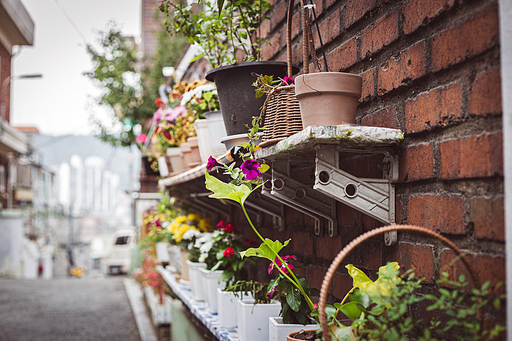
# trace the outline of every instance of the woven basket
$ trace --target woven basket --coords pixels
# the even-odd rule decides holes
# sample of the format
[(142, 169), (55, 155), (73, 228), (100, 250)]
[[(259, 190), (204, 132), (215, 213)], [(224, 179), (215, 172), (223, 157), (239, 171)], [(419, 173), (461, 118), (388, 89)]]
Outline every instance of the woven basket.
[[(428, 229), (422, 227), (409, 225), (393, 225), (379, 228), (368, 232), (355, 239), (342, 249), (331, 264), (325, 276), (321, 287), (319, 305), (319, 309), (320, 323), (322, 328), (324, 340), (327, 341), (331, 341), (331, 336), (329, 332), (325, 310), (327, 302), (327, 296), (335, 272), (344, 259), (353, 249), (361, 244), (368, 239), (380, 234), (392, 231), (405, 231), (416, 232), (434, 237), (438, 239), (451, 248), (460, 258), (462, 260), (469, 272), (473, 283), (475, 287), (479, 287), (479, 283), (470, 265), (465, 258), (463, 252), (454, 244), (449, 240), (441, 235)], [(480, 310), (478, 314), (482, 314)]]
[[(299, 103), (295, 95), (295, 85), (290, 85), (277, 88), (267, 95), (267, 97), (261, 109), (261, 115), (265, 128), (263, 131), (262, 141), (259, 147), (264, 147), (278, 142), (296, 133), (300, 132), (303, 128)], [(289, 0), (287, 20), (287, 76), (292, 78), (291, 30), (294, 0)], [(307, 38), (306, 36), (303, 40), (303, 49), (305, 65), (305, 70), (307, 70), (308, 59)], [(305, 23), (304, 0), (300, 0), (301, 15)], [(307, 36), (308, 32), (304, 29), (304, 35)]]

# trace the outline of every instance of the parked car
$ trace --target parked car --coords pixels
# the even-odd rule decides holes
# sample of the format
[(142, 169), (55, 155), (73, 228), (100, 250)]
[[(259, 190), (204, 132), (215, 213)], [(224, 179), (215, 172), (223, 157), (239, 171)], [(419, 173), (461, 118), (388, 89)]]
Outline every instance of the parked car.
[(119, 230), (116, 231), (111, 245), (109, 254), (106, 260), (106, 266), (108, 274), (116, 274), (127, 273), (130, 268), (131, 264), (131, 260), (132, 250), (136, 247), (135, 234), (134, 230)]

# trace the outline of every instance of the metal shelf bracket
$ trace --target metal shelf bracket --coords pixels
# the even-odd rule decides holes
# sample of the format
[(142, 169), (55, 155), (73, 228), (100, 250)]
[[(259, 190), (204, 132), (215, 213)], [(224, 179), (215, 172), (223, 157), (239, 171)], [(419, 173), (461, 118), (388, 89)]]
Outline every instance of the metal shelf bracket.
[(262, 194), (280, 202), (283, 204), (301, 212), (315, 219), (315, 227), (314, 229), (315, 235), (321, 235), (323, 230), (322, 218), (327, 219), (327, 227), (328, 235), (332, 237), (337, 235), (336, 204), (335, 200), (317, 192), (310, 186), (308, 186), (290, 177), (290, 162), (286, 160), (274, 160), (272, 163), (272, 177), (270, 181), (266, 181), (262, 189)]
[[(339, 162), (339, 153), (353, 151), (349, 149), (341, 149), (334, 145), (322, 145), (315, 146), (316, 150), (316, 159), (315, 182), (314, 189), (361, 212), (370, 216), (386, 224), (395, 224), (395, 189), (394, 184), (398, 179), (398, 157), (386, 150), (358, 150), (353, 152), (362, 153), (380, 153), (384, 154), (383, 178), (359, 178), (344, 171), (338, 168)], [(390, 240), (394, 240), (392, 236), (388, 236)]]

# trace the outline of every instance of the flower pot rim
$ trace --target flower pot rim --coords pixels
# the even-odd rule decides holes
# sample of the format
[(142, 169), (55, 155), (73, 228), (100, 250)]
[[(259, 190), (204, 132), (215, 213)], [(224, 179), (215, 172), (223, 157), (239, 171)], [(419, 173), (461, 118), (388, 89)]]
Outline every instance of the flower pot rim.
[(193, 262), (187, 259), (186, 262), (187, 264), (192, 266), (195, 267), (206, 267), (206, 263), (202, 262)]
[[(317, 329), (321, 328), (319, 327), (321, 326), (317, 323), (309, 323), (305, 325), (299, 324), (301, 323), (285, 324), (282, 317), (278, 316), (276, 317), (269, 317), (269, 319), (276, 323), (278, 325), (283, 325), (287, 326), (294, 325), (305, 327), (316, 325), (318, 327)], [(275, 319), (280, 319), (282, 323), (280, 323)]]
[(199, 268), (199, 271), (206, 275), (212, 275), (213, 278), (213, 275), (219, 275), (223, 273), (225, 271), (223, 270), (216, 270), (214, 271), (208, 270), (204, 268)]
[(239, 298), (238, 303), (244, 306), (251, 306), (249, 305), (256, 306), (264, 306), (275, 305), (279, 305), (280, 307), (280, 302), (276, 301), (269, 303), (254, 303), (254, 299), (248, 298), (250, 299), (240, 299)]
[[(297, 331), (292, 332), (287, 335), (287, 340), (299, 340), (291, 336), (294, 335), (300, 332), (300, 330), (299, 330)], [(319, 329), (309, 329), (307, 330), (303, 330), (306, 332), (315, 331)]]
[(204, 113), (203, 112), (203, 116), (206, 116), (204, 117), (217, 113), (221, 113), (221, 110), (215, 110), (211, 111), (208, 111)]
[[(282, 61), (257, 61), (249, 62), (245, 61), (245, 62), (238, 63), (220, 66), (216, 68), (209, 70), (206, 74), (205, 78), (210, 81), (214, 81), (215, 77), (215, 74), (219, 72), (227, 69), (238, 68), (242, 68), (250, 66), (269, 65), (281, 65), (286, 66), (288, 62)], [(298, 66), (292, 65), (293, 73), (297, 73), (299, 70)]]

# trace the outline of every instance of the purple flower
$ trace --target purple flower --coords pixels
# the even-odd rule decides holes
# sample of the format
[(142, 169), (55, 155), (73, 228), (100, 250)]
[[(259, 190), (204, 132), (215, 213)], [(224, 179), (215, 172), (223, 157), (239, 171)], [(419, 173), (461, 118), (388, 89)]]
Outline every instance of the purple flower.
[(209, 156), (209, 157), (206, 168), (209, 171), (216, 167), (222, 167), (223, 165), (218, 162), (217, 161), (216, 159), (211, 156)]
[(250, 159), (248, 159), (242, 163), (241, 168), (242, 171), (245, 175), (247, 180), (256, 180), (257, 178), (262, 176), (262, 174), (259, 170), (260, 165), (257, 161)]
[(185, 107), (180, 105), (178, 105), (173, 109), (169, 109), (167, 110), (166, 119), (169, 123), (170, 122), (174, 121), (177, 117), (186, 113), (187, 111)]
[(153, 116), (153, 121), (157, 123), (159, 122), (164, 114), (164, 112), (160, 107), (155, 113)]
[(296, 256), (292, 255), (294, 256), (285, 256), (281, 258), (286, 262), (283, 263), (281, 262), (279, 258), (276, 257), (275, 260), (275, 264), (272, 261), (268, 268), (268, 272), (269, 276), (273, 272), (275, 265), (276, 264), (285, 274), (288, 274), (289, 273), (288, 269), (284, 263), (286, 263), (291, 271), (294, 268), (292, 264), (289, 262), (287, 262), (285, 260), (290, 258), (294, 260), (297, 260)]
[(284, 86), (289, 85), (295, 84), (294, 83), (294, 79), (291, 77), (285, 76), (287, 77), (284, 77), (282, 85)]
[(276, 286), (274, 286), (270, 292), (269, 291), (267, 295), (270, 296), (271, 299), (276, 292), (278, 288), (277, 284)]

